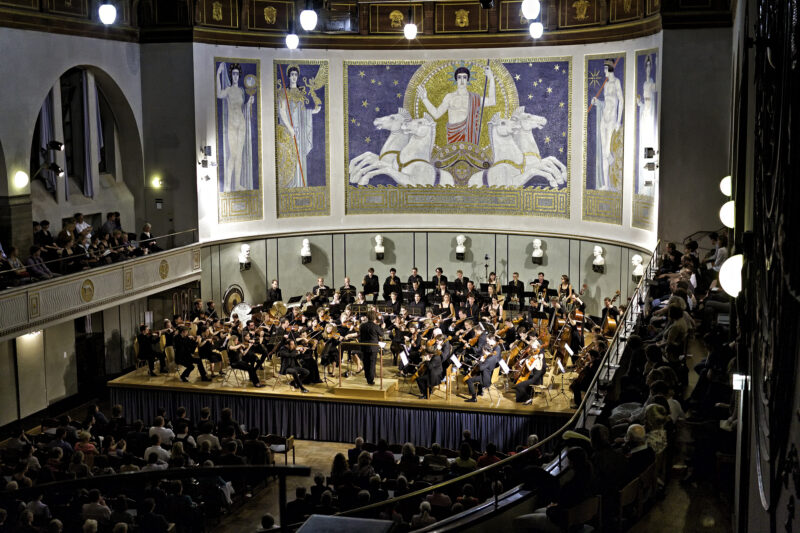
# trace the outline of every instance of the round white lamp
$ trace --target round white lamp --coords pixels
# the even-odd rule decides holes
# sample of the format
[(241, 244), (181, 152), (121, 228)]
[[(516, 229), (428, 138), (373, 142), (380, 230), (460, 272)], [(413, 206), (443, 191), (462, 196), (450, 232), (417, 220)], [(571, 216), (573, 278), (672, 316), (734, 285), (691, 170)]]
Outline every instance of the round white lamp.
[(530, 34), (533, 39), (537, 39), (542, 37), (544, 29), (542, 22), (535, 22), (530, 24), (529, 28)]
[(28, 174), (20, 170), (15, 173), (14, 178), (14, 184), (16, 188), (21, 189), (25, 187), (29, 184), (29, 179)]
[(539, 0), (523, 0), (521, 7), (521, 11), (523, 16), (527, 19), (532, 20), (536, 19), (539, 15), (541, 10), (541, 5)]
[(741, 273), (743, 266), (743, 254), (737, 254), (728, 258), (722, 265), (719, 272), (719, 281), (723, 290), (732, 297), (737, 297), (741, 290), (742, 286), (742, 277)]
[(105, 25), (110, 25), (114, 23), (116, 19), (117, 13), (116, 7), (109, 3), (104, 3), (99, 6), (98, 11), (98, 15), (101, 22)]
[(301, 12), (299, 18), (301, 26), (305, 31), (310, 31), (314, 30), (317, 24), (318, 19), (318, 15), (314, 10), (309, 8), (310, 6)]
[(416, 38), (417, 34), (417, 25), (412, 22), (408, 22), (410, 23), (405, 24), (403, 31), (404, 35), (407, 40), (412, 40)]
[(721, 221), (726, 227), (730, 228), (734, 228), (735, 222), (735, 204), (732, 200), (727, 202), (720, 208), (719, 215)]
[(732, 194), (732, 178), (730, 175), (724, 177), (720, 182), (719, 186), (720, 190), (726, 197), (730, 197)]
[(288, 49), (293, 50), (297, 48), (299, 44), (299, 37), (294, 33), (290, 33), (286, 35), (285, 43)]

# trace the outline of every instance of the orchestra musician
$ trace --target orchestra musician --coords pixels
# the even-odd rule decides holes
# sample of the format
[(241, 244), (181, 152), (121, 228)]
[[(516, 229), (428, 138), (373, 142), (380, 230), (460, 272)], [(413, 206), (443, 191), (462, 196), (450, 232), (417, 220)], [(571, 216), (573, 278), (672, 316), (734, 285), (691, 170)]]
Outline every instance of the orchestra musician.
[(306, 347), (298, 347), (294, 339), (290, 339), (287, 344), (281, 347), (278, 353), (281, 361), (280, 375), (292, 375), (292, 386), (300, 390), (304, 393), (310, 392), (303, 386), (303, 379), (309, 375), (308, 370), (302, 367), (298, 360), (302, 352), (305, 352)]
[(420, 287), (422, 285), (423, 279), (418, 273), (418, 271), (417, 267), (413, 267), (412, 272), (408, 279), (408, 283), (411, 287), (415, 281), (419, 283)]
[(324, 284), (324, 278), (320, 277), (317, 280), (317, 285), (312, 288), (312, 293), (314, 297), (314, 301), (319, 305), (324, 305), (328, 303), (328, 298), (327, 294), (329, 287)]
[[(547, 290), (549, 287), (549, 280), (546, 280), (543, 272), (539, 272), (537, 275), (537, 279), (531, 282), (530, 283), (536, 296), (535, 297), (537, 302), (542, 300), (542, 298), (546, 300)], [(532, 306), (534, 305), (533, 298), (530, 305)]]
[(507, 310), (509, 304), (514, 303), (519, 304), (520, 310), (524, 305), (524, 297), (525, 285), (519, 278), (519, 272), (512, 272), (512, 279), (508, 285), (508, 293), (504, 306)]
[(271, 282), (271, 286), (268, 290), (266, 300), (264, 304), (265, 310), (271, 308), (274, 303), (278, 302), (283, 300), (282, 295), (281, 289), (279, 288), (277, 279), (273, 279)]
[(140, 332), (137, 336), (138, 346), (139, 344), (138, 359), (147, 361), (150, 376), (156, 376), (154, 369), (154, 363), (157, 358), (160, 366), (160, 372), (164, 374), (168, 373), (166, 358), (164, 353), (154, 351), (153, 344), (159, 340), (159, 333), (152, 332), (147, 325), (143, 324), (140, 327)]
[(487, 281), (487, 285), (494, 288), (493, 293), (498, 296), (498, 300), (502, 301), (504, 299), (499, 297), (502, 293), (502, 288), (495, 272), (489, 272), (489, 278)]
[(491, 381), (493, 370), (497, 366), (502, 354), (501, 347), (494, 338), (486, 339), (486, 347), (483, 355), (478, 363), (479, 374), (466, 380), (470, 396), (465, 402), (477, 402), (477, 396), (480, 392), (481, 397), (485, 389), (491, 386)]
[(601, 319), (601, 324), (604, 324), (606, 321), (606, 317), (609, 316), (616, 321), (618, 321), (620, 314), (619, 309), (614, 306), (611, 298), (605, 296), (604, 301), (604, 306), (602, 310)]
[(464, 277), (462, 269), (457, 271), (457, 276), (453, 283), (455, 296), (454, 301), (457, 305), (458, 304), (466, 300), (467, 283), (469, 280), (468, 278)]
[(217, 375), (221, 376), (224, 375), (222, 369), (222, 357), (219, 349), (225, 349), (229, 340), (227, 334), (223, 340), (221, 336), (217, 337), (213, 336), (211, 330), (206, 329), (194, 339), (197, 345), (199, 358), (210, 362), (211, 366), (212, 378), (216, 369)]
[(435, 269), (435, 274), (432, 278), (433, 286), (436, 288), (440, 287), (443, 282), (446, 289), (447, 280), (448, 280), (447, 276), (443, 275), (443, 270), (440, 266)]
[(379, 350), (378, 344), (381, 340), (385, 332), (380, 325), (381, 321), (380, 315), (375, 310), (370, 310), (367, 314), (367, 321), (360, 326), (359, 337), (360, 342), (372, 344), (371, 345), (362, 347), (363, 361), (366, 380), (368, 385), (374, 385), (375, 373), (375, 365)]
[(533, 390), (532, 385), (541, 385), (543, 382), (543, 377), (547, 370), (547, 366), (544, 357), (544, 352), (538, 340), (536, 333), (534, 331), (526, 341), (529, 346), (529, 355), (522, 362), (525, 371), (528, 375), (528, 378), (514, 385), (516, 402), (528, 404), (532, 403)]
[(340, 297), (341, 301), (346, 305), (352, 303), (355, 299), (356, 292), (356, 288), (350, 284), (350, 278), (346, 276), (344, 279), (344, 284), (339, 288)]
[(401, 307), (401, 303), (398, 296), (398, 292), (392, 292), (389, 296), (387, 303), (391, 309), (391, 314), (398, 315), (400, 314)]
[(558, 287), (558, 298), (563, 301), (567, 298), (573, 295), (574, 292), (573, 287), (570, 282), (569, 276), (565, 274), (561, 276), (561, 281)]
[(420, 292), (414, 292), (414, 301), (407, 305), (407, 309), (412, 316), (424, 316), (426, 304)]
[(227, 347), (229, 361), (231, 369), (238, 369), (247, 371), (250, 380), (256, 389), (264, 386), (259, 379), (253, 363), (255, 359), (254, 355), (249, 353), (254, 344), (252, 337), (246, 331), (240, 344), (238, 335), (232, 334)]
[(201, 358), (193, 356), (197, 346), (197, 341), (188, 335), (189, 331), (187, 326), (181, 327), (178, 335), (174, 339), (175, 358), (176, 364), (186, 367), (180, 377), (181, 381), (188, 382), (188, 378), (195, 366), (196, 365), (201, 377), (201, 381), (211, 381), (207, 374)]
[(379, 281), (377, 277), (374, 273), (374, 269), (370, 267), (366, 275), (363, 279), (362, 283), (363, 291), (366, 297), (371, 295), (373, 299), (372, 302), (377, 304), (379, 289)]
[(480, 314), (480, 304), (476, 300), (476, 295), (473, 291), (473, 293), (468, 293), (465, 304), (461, 308), (465, 310), (467, 317), (477, 319)]
[(215, 307), (215, 303), (212, 299), (206, 302), (206, 317), (209, 319), (214, 320), (218, 318), (217, 312)]
[(441, 334), (435, 336), (435, 345), (426, 349), (426, 354), (424, 360), (426, 363), (426, 372), (417, 378), (417, 383), (421, 393), (419, 399), (427, 399), (432, 389), (441, 382), (443, 375), (443, 369), (442, 362), (445, 355), (449, 358), (449, 354), (453, 349)]
[(449, 293), (445, 293), (442, 298), (441, 302), (438, 306), (437, 314), (444, 320), (449, 319), (455, 316), (455, 309), (453, 304)]
[(570, 389), (574, 394), (572, 408), (576, 408), (581, 404), (582, 393), (587, 391), (596, 372), (601, 358), (600, 354), (597, 350), (591, 349), (588, 352), (588, 360), (581, 371), (571, 384)]
[(385, 280), (383, 286), (383, 292), (384, 300), (388, 301), (391, 293), (394, 292), (397, 294), (399, 300), (402, 301), (402, 291), (400, 279), (396, 275), (396, 271), (395, 267), (390, 269), (390, 274)]

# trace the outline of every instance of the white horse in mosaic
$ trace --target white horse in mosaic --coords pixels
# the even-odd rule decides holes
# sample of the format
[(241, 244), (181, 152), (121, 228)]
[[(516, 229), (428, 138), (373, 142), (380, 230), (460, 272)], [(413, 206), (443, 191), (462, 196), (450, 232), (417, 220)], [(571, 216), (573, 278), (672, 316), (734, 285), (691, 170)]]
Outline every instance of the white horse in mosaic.
[(537, 176), (545, 178), (552, 187), (557, 188), (567, 184), (567, 170), (565, 165), (552, 155), (541, 159), (539, 148), (533, 136), (532, 129), (542, 129), (547, 123), (547, 118), (525, 112), (524, 107), (518, 107), (512, 115), (512, 120), (516, 121), (519, 127), (513, 132), (514, 141), (525, 157), (525, 174), (530, 173), (530, 178)]
[(383, 158), (373, 159), (354, 172), (350, 173), (350, 184), (367, 185), (371, 179), (380, 175), (386, 175), (392, 178), (399, 186), (454, 185), (453, 176), (448, 172), (437, 168), (430, 162), (434, 144), (436, 124), (430, 115), (426, 113), (422, 118), (414, 119), (404, 122), (401, 127), (401, 132), (409, 136), (408, 142), (399, 152), (397, 159), (392, 163)]
[(372, 123), (378, 130), (385, 130), (390, 132), (389, 136), (384, 143), (380, 151), (379, 155), (369, 151), (362, 153), (351, 160), (349, 164), (349, 172), (350, 176), (357, 174), (365, 167), (379, 161), (383, 161), (390, 164), (395, 169), (398, 167), (397, 160), (401, 149), (407, 145), (410, 135), (403, 131), (401, 127), (412, 119), (410, 113), (405, 109), (401, 107), (396, 113), (376, 118)]

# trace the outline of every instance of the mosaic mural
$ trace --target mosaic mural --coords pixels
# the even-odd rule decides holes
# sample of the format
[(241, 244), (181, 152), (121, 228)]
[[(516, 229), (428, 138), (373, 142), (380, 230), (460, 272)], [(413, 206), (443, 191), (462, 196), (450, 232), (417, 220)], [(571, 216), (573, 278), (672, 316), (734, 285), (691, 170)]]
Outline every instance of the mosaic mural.
[[(659, 149), (658, 138), (658, 86), (656, 82), (658, 63), (658, 49), (636, 51), (636, 103), (637, 107), (636, 122), (636, 163), (634, 172), (635, 182), (635, 192), (633, 198), (632, 226), (649, 230), (654, 229), (654, 202), (657, 171), (655, 167), (655, 154), (645, 149), (650, 148), (656, 151)], [(649, 163), (651, 168), (647, 168)]]

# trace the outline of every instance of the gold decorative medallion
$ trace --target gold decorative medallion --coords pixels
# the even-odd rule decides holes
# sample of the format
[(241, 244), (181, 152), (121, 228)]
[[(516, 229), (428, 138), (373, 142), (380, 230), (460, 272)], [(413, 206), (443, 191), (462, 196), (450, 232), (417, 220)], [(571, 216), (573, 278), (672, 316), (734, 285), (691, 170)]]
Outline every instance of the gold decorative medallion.
[(29, 293), (29, 318), (31, 319), (38, 318), (40, 314), (40, 298), (38, 292)]
[(455, 26), (463, 28), (469, 26), (469, 12), (464, 9), (460, 9), (455, 12)]
[(576, 14), (575, 16), (576, 20), (586, 20), (588, 17), (587, 13), (590, 3), (588, 0), (576, 0), (572, 5), (575, 9)]
[(404, 16), (402, 12), (398, 10), (392, 10), (389, 15), (391, 28), (399, 28), (403, 27)]
[(193, 270), (197, 270), (201, 268), (201, 253), (199, 249), (194, 249), (192, 255), (192, 268)]
[(133, 289), (133, 272), (132, 268), (125, 268), (123, 271), (123, 279), (124, 291), (128, 291)]
[(223, 16), (222, 13), (222, 5), (219, 1), (215, 1), (212, 5), (212, 18), (216, 21), (222, 21)]
[(626, 14), (630, 13), (632, 5), (632, 0), (624, 0), (623, 4), (624, 10), (624, 11)]
[(80, 295), (83, 302), (87, 303), (91, 302), (94, 296), (94, 287), (93, 282), (89, 279), (85, 279), (80, 288)]
[(162, 260), (160, 263), (159, 268), (159, 274), (161, 278), (162, 279), (166, 279), (169, 273), (169, 264), (166, 260)]
[(275, 7), (271, 6), (264, 7), (264, 17), (266, 24), (273, 25), (275, 24), (277, 17), (277, 11)]

